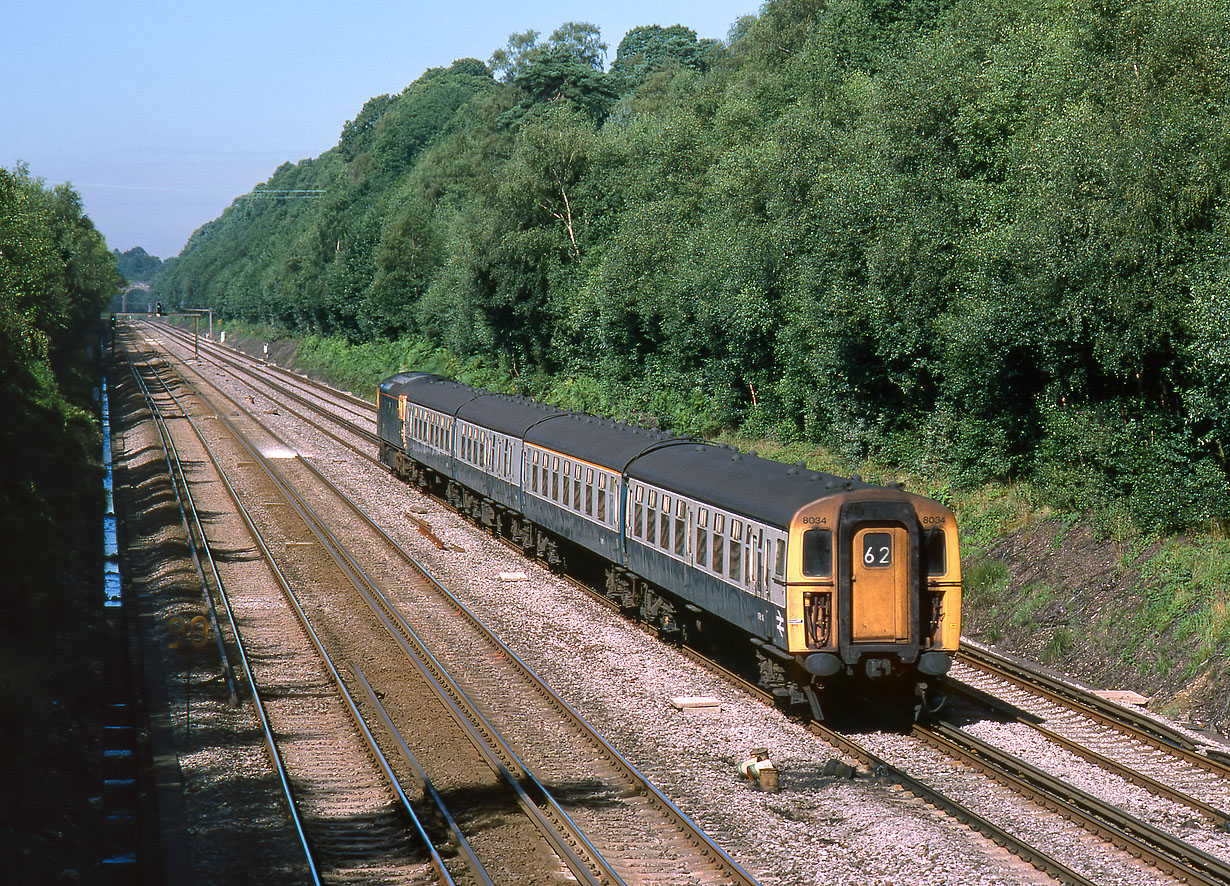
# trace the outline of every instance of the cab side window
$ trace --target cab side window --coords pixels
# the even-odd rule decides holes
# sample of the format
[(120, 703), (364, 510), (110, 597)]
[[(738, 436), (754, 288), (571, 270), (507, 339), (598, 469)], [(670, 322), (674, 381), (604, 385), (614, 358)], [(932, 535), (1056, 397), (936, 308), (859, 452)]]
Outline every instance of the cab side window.
[(802, 551), (802, 573), (808, 577), (831, 577), (833, 569), (833, 557), (832, 534), (829, 530), (812, 528), (807, 530), (803, 533)]

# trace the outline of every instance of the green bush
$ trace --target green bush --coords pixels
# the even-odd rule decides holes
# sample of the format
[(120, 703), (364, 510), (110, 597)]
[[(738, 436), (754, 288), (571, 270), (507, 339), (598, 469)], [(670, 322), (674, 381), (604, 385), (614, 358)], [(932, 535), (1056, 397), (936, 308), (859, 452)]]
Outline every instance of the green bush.
[(985, 557), (975, 559), (963, 566), (963, 576), (964, 602), (976, 608), (987, 608), (1002, 601), (1006, 591), (1009, 574), (1007, 564), (1000, 560)]

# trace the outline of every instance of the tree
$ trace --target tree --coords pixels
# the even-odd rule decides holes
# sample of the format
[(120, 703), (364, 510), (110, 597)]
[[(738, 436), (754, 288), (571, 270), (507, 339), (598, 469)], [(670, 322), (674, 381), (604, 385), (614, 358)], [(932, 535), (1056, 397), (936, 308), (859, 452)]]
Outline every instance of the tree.
[(505, 82), (512, 82), (522, 74), (533, 57), (543, 51), (545, 47), (538, 42), (539, 32), (532, 30), (510, 35), (506, 47), (495, 50), (488, 62), (492, 72)]
[(713, 41), (699, 41), (695, 32), (681, 25), (664, 28), (654, 25), (635, 28), (627, 33), (619, 45), (611, 72), (623, 77), (632, 85), (639, 84), (654, 72), (675, 67), (703, 72), (708, 66), (716, 45)]
[(534, 62), (544, 54), (556, 50), (571, 57), (578, 63), (598, 72), (603, 71), (607, 47), (601, 40), (599, 27), (583, 22), (567, 22), (554, 31), (547, 41), (539, 43), (539, 32), (532, 30), (510, 36), (506, 47), (495, 50), (488, 63), (491, 70), (505, 82), (511, 83), (523, 76)]
[(552, 48), (535, 57), (516, 80), (516, 84), (527, 96), (506, 118), (506, 122), (514, 122), (524, 117), (530, 108), (539, 103), (568, 99), (594, 121), (601, 122), (618, 96), (614, 82), (610, 76), (587, 65), (568, 48)]

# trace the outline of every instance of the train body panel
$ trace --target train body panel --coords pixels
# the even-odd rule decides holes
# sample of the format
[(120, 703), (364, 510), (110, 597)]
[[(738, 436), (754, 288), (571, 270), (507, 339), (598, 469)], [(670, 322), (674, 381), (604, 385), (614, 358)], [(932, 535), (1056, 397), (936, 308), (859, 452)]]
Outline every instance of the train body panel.
[(958, 534), (952, 512), (939, 503), (901, 491), (762, 459), (733, 450), (484, 391), (423, 373), (402, 373), (381, 384), (377, 417), (382, 459), (405, 477), (426, 470), (442, 484), (460, 484), (469, 500), (496, 507), (600, 559), (651, 617), (664, 605), (658, 624), (717, 619), (746, 636), (757, 649), (819, 688), (852, 679), (929, 679), (943, 676), (959, 643), (961, 589)]

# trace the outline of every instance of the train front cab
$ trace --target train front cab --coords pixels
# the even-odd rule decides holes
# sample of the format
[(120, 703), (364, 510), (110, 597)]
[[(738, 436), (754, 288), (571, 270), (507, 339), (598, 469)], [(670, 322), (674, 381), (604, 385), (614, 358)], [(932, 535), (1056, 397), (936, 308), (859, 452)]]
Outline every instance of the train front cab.
[(939, 686), (959, 645), (961, 592), (958, 536), (953, 513), (937, 502), (887, 489), (869, 489), (827, 497), (802, 508), (791, 521), (786, 599), (789, 649), (809, 676), (813, 690), (859, 687), (874, 696), (913, 695), (921, 705), (935, 708), (943, 701)]

